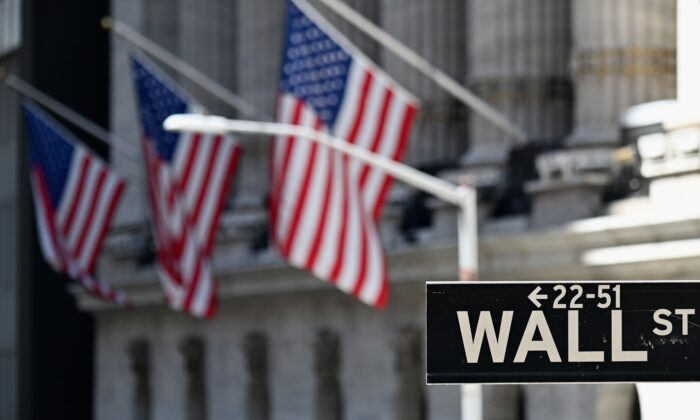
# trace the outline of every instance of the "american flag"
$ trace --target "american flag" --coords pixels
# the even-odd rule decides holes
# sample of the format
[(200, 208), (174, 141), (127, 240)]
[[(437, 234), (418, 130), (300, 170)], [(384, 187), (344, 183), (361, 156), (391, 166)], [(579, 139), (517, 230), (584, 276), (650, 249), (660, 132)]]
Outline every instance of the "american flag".
[(216, 285), (211, 270), (211, 255), (218, 223), (240, 153), (240, 147), (234, 139), (228, 136), (193, 133), (180, 134), (165, 131), (162, 126), (163, 122), (169, 115), (189, 112), (196, 108), (195, 104), (173, 84), (166, 82), (164, 77), (155, 73), (152, 68), (133, 56), (131, 62), (139, 106), (143, 138), (142, 143), (147, 176), (154, 235), (156, 243), (159, 277), (163, 286), (166, 299), (173, 309), (190, 313), (200, 317), (212, 317), (216, 307)]
[(124, 181), (114, 173), (98, 158), (76, 140), (59, 124), (33, 104), (27, 103), (23, 106), (31, 161), (31, 180), (40, 245), (45, 260), (58, 271), (66, 273), (97, 297), (120, 304), (129, 303), (123, 293), (95, 279), (93, 275), (98, 255), (125, 185)]
[[(285, 137), (277, 137), (273, 146), (271, 167), (272, 175), (271, 208), (272, 239), (279, 252), (294, 265), (307, 270), (370, 305), (381, 308), (386, 304), (388, 296), (387, 270), (380, 237), (376, 225), (392, 179), (382, 172), (330, 149), (308, 141)], [(411, 125), (417, 110), (418, 101), (378, 68), (305, 2), (289, 0), (277, 114), (279, 122), (316, 128), (395, 160), (400, 160), (406, 148)]]

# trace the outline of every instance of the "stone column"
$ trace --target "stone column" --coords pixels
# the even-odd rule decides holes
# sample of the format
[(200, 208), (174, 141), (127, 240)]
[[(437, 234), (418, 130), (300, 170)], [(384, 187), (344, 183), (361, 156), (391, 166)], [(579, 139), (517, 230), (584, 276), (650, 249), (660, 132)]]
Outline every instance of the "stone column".
[[(180, 0), (180, 20), (181, 24), (179, 33), (180, 53), (182, 59), (226, 87), (235, 91), (235, 74), (239, 64), (236, 60), (235, 3), (227, 0)], [(235, 110), (184, 78), (179, 78), (189, 93), (212, 113), (226, 115), (232, 117), (236, 115)]]
[[(141, 137), (140, 123), (135, 109), (136, 105), (129, 53), (134, 51), (128, 42), (113, 34), (111, 40), (110, 99), (110, 130), (120, 137), (138, 145)], [(171, 0), (123, 0), (111, 2), (111, 15), (142, 32), (145, 36), (177, 55), (180, 51), (179, 34), (179, 3)], [(115, 215), (115, 224), (123, 228), (133, 228), (137, 230), (146, 222), (148, 211), (146, 185), (144, 176), (143, 163), (140, 159), (134, 160), (116, 151), (111, 151), (110, 162), (118, 173), (124, 176), (128, 185), (124, 192), (123, 202), (129, 205), (121, 205)], [(140, 232), (135, 236), (141, 236)]]
[(323, 330), (318, 333), (314, 347), (315, 358), (314, 365), (316, 377), (316, 387), (315, 416), (316, 420), (338, 420), (342, 419), (342, 399), (339, 380), (340, 360), (340, 352), (339, 337), (333, 332), (327, 330)]
[(142, 2), (144, 22), (144, 33), (147, 37), (172, 53), (178, 55), (180, 52), (180, 8), (177, 3), (170, 0), (145, 0)]
[[(236, 40), (235, 56), (237, 65), (236, 80), (236, 92), (268, 115), (274, 115), (278, 86), (286, 10), (286, 0), (241, 0), (234, 3), (236, 8), (236, 18), (235, 22)], [(269, 187), (268, 172), (268, 161), (269, 143), (265, 141), (247, 143), (236, 174), (238, 189), (237, 206), (245, 206), (262, 207)]]
[(144, 339), (138, 339), (130, 343), (127, 351), (130, 362), (131, 371), (134, 379), (133, 394), (133, 420), (149, 420), (151, 417), (151, 400), (150, 377), (150, 352), (149, 343)]
[[(173, 0), (180, 3), (180, 25), (179, 40), (182, 59), (223, 86), (234, 92), (236, 91), (236, 71), (241, 65), (236, 56), (236, 3), (228, 0)], [(209, 112), (215, 115), (222, 115), (232, 118), (238, 115), (236, 109), (217, 98), (207, 91), (183, 77), (176, 78), (191, 96)], [(232, 181), (226, 207), (231, 208), (237, 199), (237, 193), (241, 186), (240, 179), (237, 173)]]
[[(570, 41), (569, 26), (569, 0), (491, 0), (468, 2), (467, 16), (469, 31), (467, 36), (468, 68), (468, 86), (477, 94), (526, 131), (531, 141), (543, 144), (555, 144), (570, 131), (572, 93), (568, 69)], [(495, 185), (502, 181), (503, 166), (515, 141), (500, 129), (481, 117), (471, 112), (469, 132), (470, 145), (469, 152), (463, 156), (462, 165), (472, 174), (476, 175), (479, 185)]]
[[(413, 124), (404, 162), (410, 165), (434, 174), (451, 167), (456, 167), (460, 156), (467, 148), (467, 125), (465, 108), (449, 94), (387, 49), (382, 47), (379, 54), (382, 68), (421, 101), (420, 108)], [(381, 0), (379, 14), (380, 25), (392, 35), (446, 73), (460, 82), (464, 81), (466, 68), (466, 40), (467, 24), (465, 20), (466, 1), (461, 0)], [(412, 233), (403, 238), (397, 235), (398, 226), (409, 221), (404, 212), (405, 207), (417, 208), (411, 202), (422, 202), (421, 193), (399, 183), (395, 183), (390, 192), (384, 212), (381, 229), (385, 243), (400, 242), (407, 239), (413, 241)], [(421, 241), (428, 237), (414, 238)], [(437, 207), (443, 203), (435, 203)]]
[(623, 1), (592, 0), (573, 2), (572, 16), (574, 32), (574, 48), (572, 54), (572, 68), (576, 91), (574, 131), (566, 141), (572, 147), (616, 146), (619, 141), (619, 121), (622, 111), (633, 105), (663, 99), (673, 99), (676, 95), (676, 2), (664, 0), (629, 0)]
[(270, 416), (268, 380), (268, 359), (267, 340), (265, 336), (259, 333), (251, 333), (246, 338), (244, 342), (244, 350), (246, 359), (248, 376), (248, 381), (246, 389), (246, 415), (247, 420), (267, 420)]
[(398, 420), (425, 420), (427, 410), (423, 383), (425, 382), (422, 353), (422, 335), (419, 329), (410, 326), (402, 328), (394, 342), (395, 360), (395, 367), (397, 379), (397, 390), (394, 400), (394, 418)]
[[(463, 81), (465, 72), (465, 44), (466, 36), (465, 11), (466, 3), (462, 0), (436, 0), (427, 2), (422, 0), (381, 0), (380, 14), (382, 26), (391, 34), (451, 76)], [(414, 166), (442, 164), (456, 164), (458, 156), (466, 150), (466, 125), (464, 108), (447, 93), (386, 49), (382, 49), (381, 56), (382, 66), (388, 74), (417, 96), (423, 102), (413, 127), (405, 161)]]
[(180, 351), (182, 355), (184, 367), (186, 374), (185, 405), (185, 420), (207, 420), (206, 390), (205, 379), (205, 352), (204, 343), (202, 339), (198, 337), (190, 337), (183, 340), (180, 346)]
[[(570, 0), (490, 0), (467, 2), (466, 19), (465, 50), (467, 54), (466, 85), (475, 93), (527, 133), (531, 147), (540, 148), (560, 143), (571, 127), (572, 90), (568, 65), (570, 45)], [(459, 176), (466, 173), (473, 177), (479, 190), (479, 219), (489, 216), (499, 195), (496, 187), (503, 187), (506, 182), (506, 165), (510, 150), (517, 145), (515, 140), (478, 114), (468, 111), (468, 126), (469, 149), (460, 157), (460, 168), (455, 171), (442, 172), (441, 176), (453, 182), (459, 182)], [(432, 202), (437, 221), (435, 235), (455, 235), (456, 229), (455, 207), (439, 202)]]
[(560, 223), (596, 215), (602, 211), (602, 191), (618, 174), (620, 167), (612, 150), (620, 144), (620, 119), (624, 111), (633, 105), (661, 99), (675, 98), (676, 64), (675, 1), (657, 0), (634, 0), (618, 1), (594, 0), (573, 2), (572, 14), (574, 41), (571, 63), (576, 92), (574, 129), (565, 142), (569, 150), (543, 155), (537, 161), (540, 180), (528, 186), (533, 201), (532, 224), (537, 227)]
[[(382, 47), (363, 32), (328, 8), (322, 3), (317, 0), (311, 0), (310, 3), (323, 14), (326, 19), (366, 55), (376, 63), (381, 65), (381, 53)], [(380, 22), (380, 2), (376, 0), (344, 0), (342, 1), (366, 18), (376, 23)]]
[(517, 385), (484, 385), (482, 388), (483, 420), (519, 420), (523, 418), (524, 402), (523, 390), (521, 386)]
[(597, 385), (585, 384), (558, 384), (554, 385), (528, 385), (524, 387), (525, 393), (525, 419), (541, 419), (545, 420), (556, 419), (579, 420), (589, 420), (595, 418)]

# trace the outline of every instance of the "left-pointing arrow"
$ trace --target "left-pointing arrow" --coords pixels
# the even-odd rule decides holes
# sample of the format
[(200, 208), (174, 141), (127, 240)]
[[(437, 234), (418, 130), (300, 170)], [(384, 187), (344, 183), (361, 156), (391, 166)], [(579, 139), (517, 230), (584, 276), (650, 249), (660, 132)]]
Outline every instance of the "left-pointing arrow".
[(540, 308), (542, 304), (538, 301), (541, 299), (541, 300), (545, 300), (548, 298), (546, 294), (538, 294), (541, 290), (540, 286), (537, 286), (528, 296), (529, 300), (538, 308)]

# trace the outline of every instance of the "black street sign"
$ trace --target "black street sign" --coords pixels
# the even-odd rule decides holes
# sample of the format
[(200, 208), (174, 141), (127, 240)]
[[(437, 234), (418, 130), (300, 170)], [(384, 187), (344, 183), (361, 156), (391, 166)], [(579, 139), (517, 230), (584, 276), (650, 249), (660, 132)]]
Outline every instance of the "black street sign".
[(592, 281), (588, 282), (451, 282), (427, 283), (427, 384), (465, 383), (625, 382), (668, 381), (700, 381), (700, 281)]

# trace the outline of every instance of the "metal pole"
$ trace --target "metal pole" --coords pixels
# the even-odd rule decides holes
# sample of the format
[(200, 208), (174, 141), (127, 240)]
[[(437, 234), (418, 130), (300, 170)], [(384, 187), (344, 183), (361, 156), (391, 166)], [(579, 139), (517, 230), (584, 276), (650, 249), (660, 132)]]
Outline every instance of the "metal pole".
[(140, 161), (140, 153), (137, 147), (97, 125), (85, 117), (44, 93), (18, 77), (12, 73), (3, 74), (0, 68), (0, 79), (4, 78), (5, 84), (19, 93), (33, 100), (39, 104), (52, 111), (63, 118), (121, 153), (127, 157), (135, 161)]
[[(527, 133), (501, 113), (469, 90), (388, 33), (340, 0), (319, 0), (340, 16), (422, 73), (446, 91), (483, 117), (508, 134), (520, 144), (524, 144), (527, 140)], [(307, 4), (305, 7), (310, 8)]]
[(258, 120), (271, 120), (272, 118), (240, 96), (234, 93), (214, 80), (160, 46), (126, 24), (110, 17), (104, 17), (101, 22), (102, 26), (107, 30), (111, 30), (115, 33), (185, 77), (219, 99), (248, 117)]
[(458, 216), (459, 266), (460, 271), (459, 276), (460, 280), (465, 281), (476, 280), (478, 276), (478, 240), (477, 192), (473, 182), (470, 178), (466, 177), (461, 180), (458, 190), (460, 195), (459, 212)]
[[(459, 191), (460, 195), (460, 201), (458, 218), (459, 264), (460, 281), (472, 281), (478, 279), (478, 221), (477, 192), (473, 180), (468, 177), (464, 177), (460, 181)], [(482, 420), (483, 416), (482, 399), (482, 385), (468, 384), (460, 386), (461, 414), (461, 420)]]

